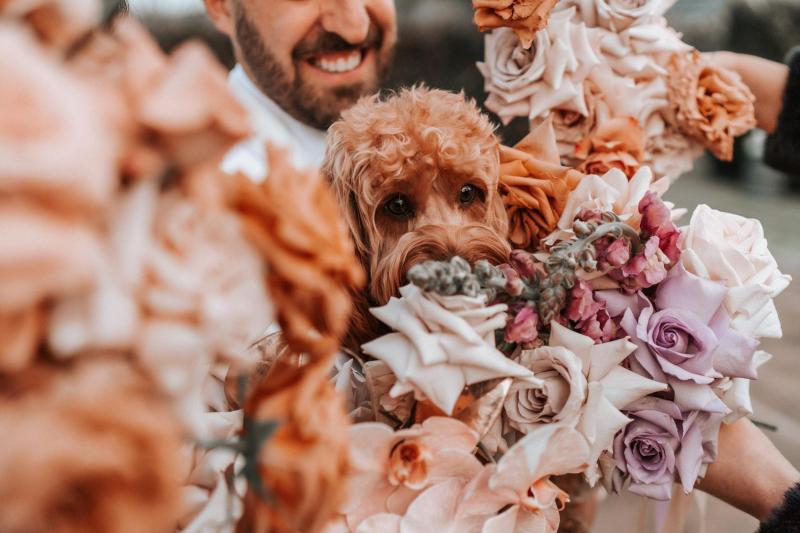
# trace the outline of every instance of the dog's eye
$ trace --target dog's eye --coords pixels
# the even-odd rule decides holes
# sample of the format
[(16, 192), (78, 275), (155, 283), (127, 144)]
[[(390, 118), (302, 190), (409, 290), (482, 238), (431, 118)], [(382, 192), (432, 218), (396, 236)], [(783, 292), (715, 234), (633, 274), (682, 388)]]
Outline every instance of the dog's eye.
[(481, 195), (481, 191), (473, 185), (466, 184), (461, 187), (459, 192), (458, 199), (459, 203), (463, 206), (469, 206)]
[(413, 207), (409, 199), (402, 195), (397, 195), (388, 200), (384, 205), (384, 208), (393, 216), (399, 218), (407, 218), (411, 216), (413, 212)]

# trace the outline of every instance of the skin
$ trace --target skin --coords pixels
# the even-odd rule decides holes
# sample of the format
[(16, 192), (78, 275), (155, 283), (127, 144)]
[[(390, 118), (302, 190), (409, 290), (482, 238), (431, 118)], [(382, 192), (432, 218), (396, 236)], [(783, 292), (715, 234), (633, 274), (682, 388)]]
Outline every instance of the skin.
[(788, 79), (789, 71), (787, 66), (779, 63), (754, 56), (729, 52), (717, 52), (710, 55), (715, 64), (737, 72), (756, 97), (755, 110), (756, 117), (759, 127), (771, 134), (775, 129), (782, 106), (783, 96)]
[(790, 488), (800, 481), (800, 472), (781, 454), (770, 440), (753, 423), (745, 418), (731, 425), (723, 425), (720, 431), (718, 460), (709, 466), (706, 476), (699, 484), (698, 488), (763, 521), (767, 518), (774, 509), (782, 505), (784, 493)]
[[(397, 39), (396, 14), (393, 0), (205, 0), (206, 11), (216, 27), (231, 38), (237, 60), (260, 89), (290, 114), (302, 122), (320, 129), (325, 129), (362, 96), (375, 92), (392, 61), (393, 52)], [(361, 51), (361, 64), (347, 72), (329, 72), (321, 67), (321, 61), (333, 62), (354, 57), (352, 53)]]

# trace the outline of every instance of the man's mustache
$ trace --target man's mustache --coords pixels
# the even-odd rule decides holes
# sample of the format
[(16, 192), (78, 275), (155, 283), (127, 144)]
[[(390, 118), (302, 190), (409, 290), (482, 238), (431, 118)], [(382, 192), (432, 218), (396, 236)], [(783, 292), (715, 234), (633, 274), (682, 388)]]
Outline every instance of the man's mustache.
[(293, 55), (294, 60), (332, 53), (345, 52), (357, 49), (381, 49), (384, 37), (382, 29), (378, 27), (375, 23), (371, 22), (368, 34), (362, 42), (354, 44), (347, 41), (338, 34), (324, 31), (310, 35), (294, 48)]

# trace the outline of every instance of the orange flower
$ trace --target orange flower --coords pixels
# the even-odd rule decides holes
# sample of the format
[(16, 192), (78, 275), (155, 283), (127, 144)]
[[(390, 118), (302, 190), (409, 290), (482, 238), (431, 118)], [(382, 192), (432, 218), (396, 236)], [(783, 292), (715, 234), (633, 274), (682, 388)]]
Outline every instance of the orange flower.
[(209, 50), (199, 43), (190, 42), (181, 46), (170, 56), (165, 55), (145, 29), (131, 17), (121, 17), (115, 22), (112, 34), (96, 34), (71, 61), (71, 67), (95, 86), (97, 103), (114, 124), (121, 137), (123, 152), (120, 164), (123, 174), (134, 179), (159, 178), (169, 166), (184, 172), (204, 163), (215, 168), (223, 156), (236, 143), (250, 134), (249, 120), (245, 111), (228, 89), (225, 70), (215, 59)]
[(528, 250), (534, 250), (538, 248), (540, 240), (548, 235), (554, 230), (565, 207), (569, 192), (575, 188), (583, 176), (581, 172), (561, 166), (551, 122), (548, 120), (536, 128), (514, 148), (501, 146), (500, 189), (509, 217), (509, 239), (515, 247)]
[(0, 459), (0, 501), (0, 530), (10, 532), (33, 532), (56, 531), (63, 533), (94, 531), (113, 533), (138, 533), (146, 531), (167, 531), (173, 526), (181, 510), (179, 488), (183, 460), (179, 427), (149, 382), (121, 359), (111, 360), (91, 358), (68, 369), (38, 365), (12, 380), (0, 381), (0, 424), (13, 430), (4, 434)]
[(508, 27), (514, 30), (525, 49), (530, 48), (536, 32), (546, 27), (549, 21), (550, 14), (558, 0), (473, 0), (473, 6), (476, 10), (474, 19), (481, 32), (501, 27)]
[(674, 113), (674, 119), (683, 133), (705, 146), (719, 159), (728, 161), (732, 159), (734, 138), (747, 132), (756, 126), (754, 106), (755, 98), (750, 90), (735, 72), (715, 66), (694, 49), (688, 54), (674, 54), (668, 66), (669, 72), (668, 80), (670, 105)]
[(299, 531), (313, 533), (320, 531), (334, 516), (346, 496), (345, 483), (349, 468), (348, 435), (349, 419), (345, 411), (343, 397), (337, 393), (329, 379), (331, 357), (300, 368), (288, 362), (288, 357), (279, 360), (264, 380), (255, 386), (246, 403), (244, 415), (254, 422), (273, 421), (278, 424), (276, 431), (259, 451), (256, 467), (268, 497), (264, 498), (251, 485), (245, 498), (245, 512), (237, 530), (252, 532), (294, 533)]
[(630, 117), (620, 117), (606, 120), (600, 124), (586, 137), (576, 144), (575, 157), (583, 160), (577, 168), (582, 172), (601, 176), (613, 168), (620, 169), (630, 180), (640, 168), (644, 156), (645, 144), (645, 134), (637, 119)]
[(268, 156), (270, 175), (262, 184), (255, 184), (243, 176), (236, 176), (232, 182), (231, 205), (241, 214), (245, 232), (269, 264), (268, 287), (278, 313), (278, 319), (289, 346), (297, 353), (307, 353), (315, 358), (326, 357), (337, 349), (350, 319), (352, 303), (349, 289), (359, 287), (364, 281), (364, 273), (355, 257), (352, 241), (340, 217), (338, 205), (318, 172), (300, 171), (293, 168), (285, 153), (270, 149)]

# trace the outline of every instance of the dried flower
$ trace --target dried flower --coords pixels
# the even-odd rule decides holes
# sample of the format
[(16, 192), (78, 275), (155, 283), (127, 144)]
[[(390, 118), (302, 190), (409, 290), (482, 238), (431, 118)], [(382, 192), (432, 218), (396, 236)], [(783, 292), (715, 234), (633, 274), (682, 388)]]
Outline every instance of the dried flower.
[(89, 359), (67, 368), (35, 366), (21, 376), (0, 383), (0, 423), (14, 430), (4, 436), (0, 464), (3, 474), (0, 491), (3, 504), (0, 510), (0, 529), (9, 532), (51, 531), (70, 532), (100, 531), (116, 533), (136, 533), (144, 531), (165, 531), (174, 526), (180, 512), (179, 486), (184, 463), (181, 448), (180, 426), (159, 398), (154, 387), (124, 360)]
[(555, 229), (564, 211), (570, 191), (575, 188), (584, 176), (579, 172), (560, 165), (558, 153), (551, 124), (546, 122), (533, 131), (514, 148), (501, 147), (500, 189), (509, 217), (509, 240), (516, 247), (528, 250), (537, 250), (540, 241)]
[(306, 352), (316, 358), (325, 357), (337, 349), (349, 323), (351, 307), (350, 291), (359, 288), (364, 281), (364, 272), (355, 257), (352, 242), (339, 214), (339, 208), (324, 181), (317, 172), (293, 170), (286, 154), (273, 150), (269, 151), (270, 179), (258, 185), (241, 175), (233, 178), (229, 202), (240, 215), (247, 235), (269, 264), (268, 283), (271, 296), (278, 310), (278, 318), (289, 345), (297, 352)]
[(694, 50), (689, 53), (674, 54), (670, 62), (668, 79), (670, 104), (675, 114), (675, 121), (683, 132), (705, 146), (718, 158), (727, 161), (732, 160), (734, 138), (747, 132), (756, 126), (754, 106), (755, 98), (750, 90), (735, 72), (714, 65), (700, 53)]
[(475, 10), (475, 23), (482, 32), (501, 27), (507, 27), (514, 30), (525, 49), (530, 48), (535, 34), (540, 30), (547, 26), (551, 12), (558, 0), (473, 0), (473, 6)]

